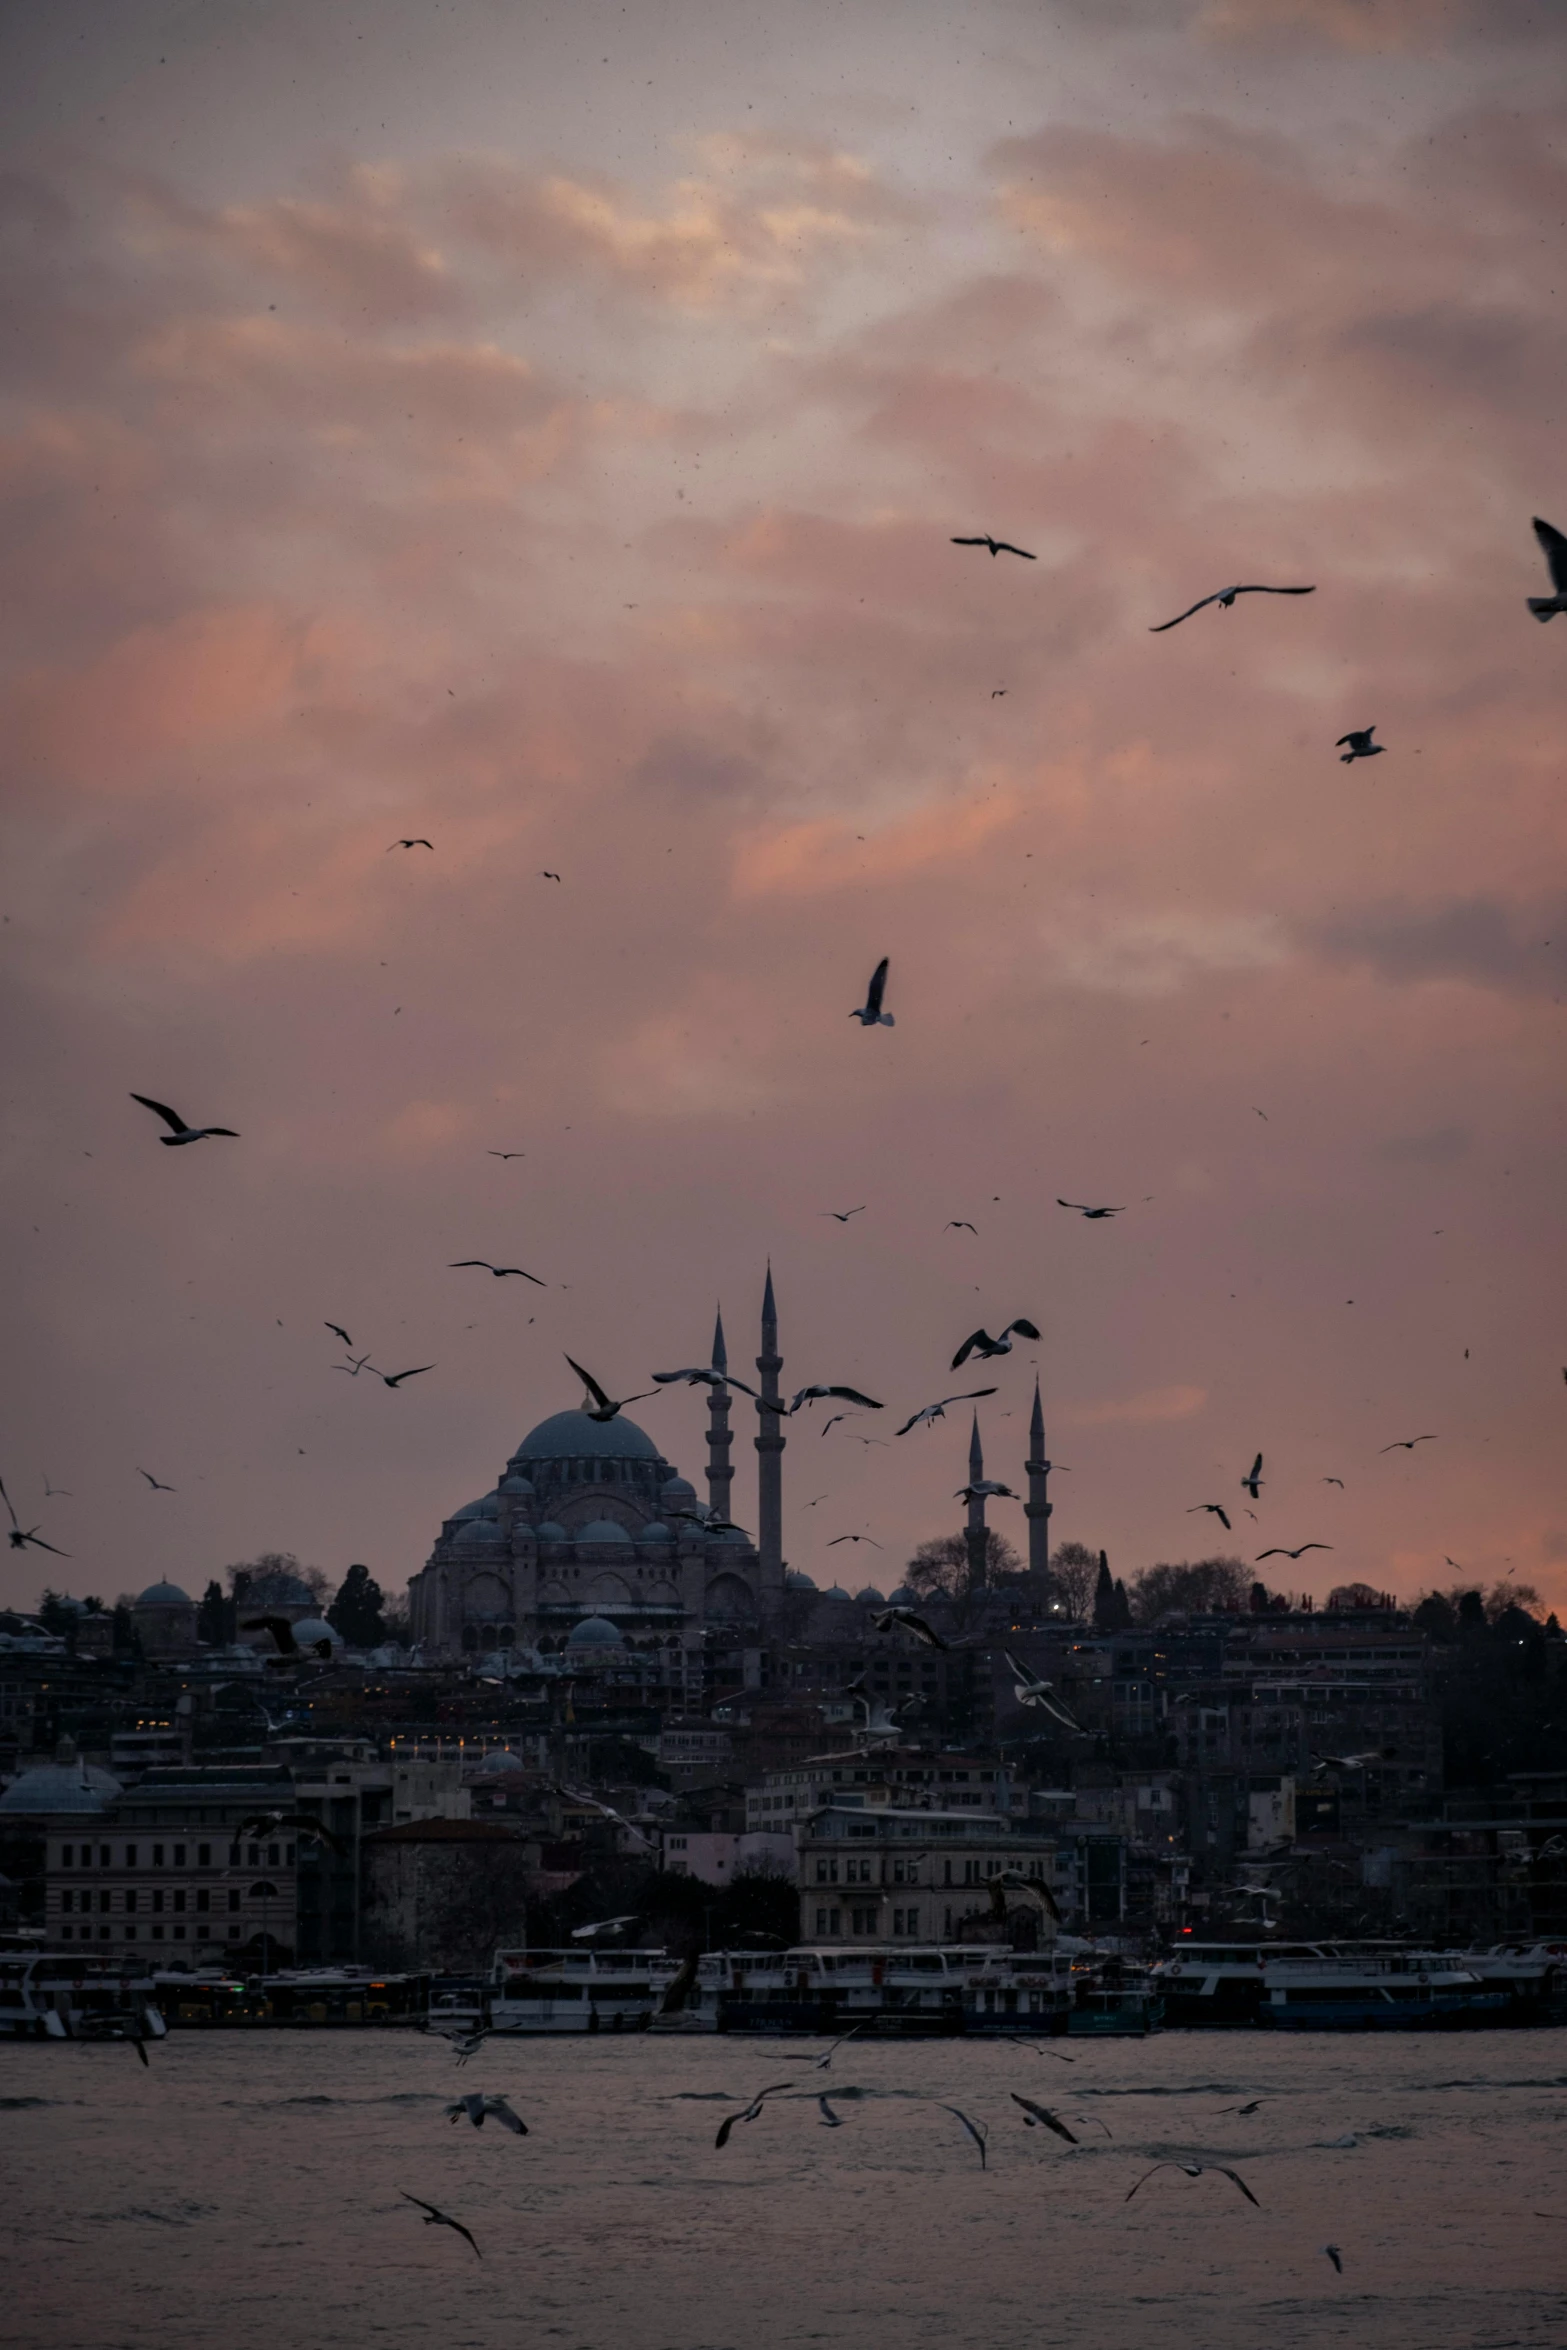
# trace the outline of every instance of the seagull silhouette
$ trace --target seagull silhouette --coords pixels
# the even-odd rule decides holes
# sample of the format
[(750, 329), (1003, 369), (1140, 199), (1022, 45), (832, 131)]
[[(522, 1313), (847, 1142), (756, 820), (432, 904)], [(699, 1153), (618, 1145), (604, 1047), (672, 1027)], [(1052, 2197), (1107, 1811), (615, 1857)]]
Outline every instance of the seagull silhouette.
[(1337, 2273), (1343, 2274), (1343, 2261), (1340, 2247), (1334, 2244), (1327, 2244), (1322, 2247), (1323, 2254), (1330, 2259)]
[(562, 877), (558, 872), (552, 871), (546, 869), (541, 871), (540, 877), (549, 879), (560, 884)]
[(715, 2139), (715, 2148), (721, 2149), (727, 2144), (730, 2134), (737, 2123), (754, 2121), (762, 2111), (765, 2100), (769, 2097), (791, 2087), (793, 2083), (792, 2079), (770, 2085), (758, 2093), (744, 2110), (726, 2116), (720, 2126)]
[(409, 850), (416, 846), (421, 846), (433, 851), (433, 843), (422, 837), (400, 839), (389, 845), (386, 853), (390, 853), (392, 849), (397, 848)]
[(1253, 1500), (1260, 1498), (1261, 1473), (1263, 1462), (1263, 1456), (1259, 1451), (1250, 1470), (1240, 1481), (1242, 1487), (1250, 1492)]
[(817, 1399), (844, 1400), (865, 1409), (879, 1410), (885, 1408), (881, 1403), (846, 1385), (814, 1384), (802, 1388), (797, 1392), (788, 1408), (790, 1415)]
[[(437, 1366), (433, 1365), (419, 1366), (390, 1375), (376, 1371), (375, 1375), (382, 1377), (384, 1382), (389, 1388), (397, 1389), (402, 1381), (409, 1377), (419, 1375)], [(374, 1365), (369, 1367), (374, 1371)]]
[(1185, 1514), (1198, 1514), (1202, 1512), (1215, 1515), (1227, 1531), (1231, 1529), (1230, 1517), (1221, 1505), (1210, 1503), (1209, 1504), (1195, 1505), (1186, 1510)]
[(852, 1011), (849, 1016), (856, 1018), (866, 1028), (877, 1025), (891, 1026), (895, 1024), (893, 1015), (881, 1010), (888, 974), (890, 958), (884, 957), (873, 972), (868, 988), (865, 1005)]
[(966, 1400), (974, 1400), (994, 1394), (998, 1391), (994, 1386), (986, 1389), (950, 1396), (917, 1412), (896, 1432), (896, 1436), (902, 1436), (921, 1424), (931, 1426), (938, 1419), (944, 1417), (946, 1408), (950, 1404)]
[(906, 1630), (927, 1646), (944, 1651), (951, 1645), (936, 1632), (923, 1616), (906, 1607), (892, 1607), (873, 1616), (872, 1621), (877, 1632), (888, 1632), (898, 1629)]
[(954, 1356), (949, 1368), (956, 1371), (973, 1353), (986, 1360), (1011, 1353), (1014, 1333), (1036, 1342), (1040, 1339), (1040, 1332), (1031, 1322), (1019, 1317), (1008, 1324), (996, 1338), (992, 1338), (981, 1328), (968, 1337)]
[(1324, 1476), (1322, 1481), (1335, 1485), (1342, 1489), (1344, 1488), (1344, 1481), (1340, 1478), (1333, 1476)]
[(977, 2123), (959, 2108), (934, 2099), (941, 2104), (943, 2109), (959, 2120), (977, 2149), (982, 2170), (987, 2168), (987, 2132), (984, 2125)]
[(449, 2118), (454, 2124), (466, 2115), (475, 2128), (482, 2128), (486, 2119), (492, 2116), (514, 2135), (528, 2135), (527, 2126), (502, 2097), (477, 2093), (469, 2093), (448, 2106), (446, 2110)]
[(993, 558), (1003, 551), (1027, 560), (1037, 560), (1034, 555), (1008, 542), (999, 542), (988, 534), (964, 537), (954, 536), (949, 543), (965, 546), (986, 547)]
[(1062, 2121), (1044, 2106), (1015, 2092), (1010, 2092), (1013, 2101), (1023, 2109), (1027, 2126), (1043, 2125), (1072, 2146), (1081, 2142)]
[(0, 1482), (0, 1499), (4, 1500), (11, 1522), (8, 1538), (10, 1547), (19, 1550), (32, 1546), (62, 1557), (70, 1556), (44, 1540), (39, 1536), (36, 1528), (23, 1530), (1, 1480)]
[(830, 1540), (826, 1547), (833, 1547), (845, 1542), (858, 1543), (868, 1543), (873, 1547), (883, 1548), (882, 1544), (863, 1534), (847, 1534)]
[(452, 2229), (469, 2242), (477, 2257), (482, 2257), (476, 2242), (468, 2228), (439, 2209), (404, 2190), (398, 2190), (407, 2199), (427, 2214), (424, 2225), (442, 2225)]
[(1237, 2172), (1227, 2166), (1176, 2161), (1164, 2161), (1156, 2164), (1135, 2183), (1124, 2200), (1130, 2201), (1143, 2184), (1158, 2171), (1168, 2167), (1177, 2169), (1190, 2178), (1198, 2178), (1208, 2170), (1229, 2178), (1250, 2203), (1260, 2208), (1258, 2200)]
[(1375, 727), (1368, 727), (1362, 730), (1353, 730), (1337, 740), (1335, 746), (1344, 752), (1340, 763), (1349, 764), (1358, 759), (1381, 755), (1387, 747), (1374, 742)]
[(327, 1321), (322, 1325), (341, 1339), (346, 1347), (351, 1350), (353, 1342), (346, 1330), (339, 1325)]
[(845, 1224), (857, 1213), (865, 1212), (864, 1204), (849, 1211), (822, 1211), (821, 1214)]
[(1388, 1452), (1394, 1449), (1412, 1449), (1421, 1442), (1439, 1440), (1434, 1434), (1426, 1434), (1410, 1440), (1394, 1440), (1394, 1442), (1379, 1449), (1379, 1454)]
[(505, 1151), (489, 1149), (485, 1154), (493, 1156), (504, 1161), (525, 1156), (526, 1154), (519, 1151)]
[(1282, 1555), (1297, 1561), (1307, 1550), (1330, 1550), (1334, 1547), (1320, 1542), (1308, 1542), (1294, 1549), (1283, 1546), (1270, 1547), (1260, 1554), (1256, 1554), (1256, 1564), (1271, 1556)]
[(595, 1379), (568, 1355), (564, 1358), (583, 1383), (592, 1401), (591, 1405), (585, 1401), (582, 1408), (586, 1416), (601, 1423), (607, 1423), (632, 1402), (649, 1399), (658, 1389), (643, 1392), (630, 1398), (617, 1400), (611, 1399)]
[(954, 1219), (947, 1222), (943, 1229), (966, 1229), (977, 1236), (977, 1228), (973, 1223), (966, 1220)]
[(211, 1137), (239, 1138), (235, 1130), (214, 1126), (199, 1129), (190, 1127), (177, 1112), (167, 1106), (133, 1092), (129, 1097), (151, 1110), (166, 1122), (173, 1131), (157, 1139), (166, 1147), (176, 1147)]
[(151, 1489), (173, 1492), (178, 1490), (170, 1485), (157, 1480), (151, 1473), (139, 1468), (137, 1472), (145, 1477)]
[(459, 1260), (450, 1262), (448, 1269), (481, 1268), (489, 1271), (496, 1279), (510, 1276), (521, 1277), (538, 1286), (547, 1286), (543, 1281), (518, 1267), (495, 1265), (486, 1260)]
[(1532, 525), (1551, 577), (1554, 591), (1550, 597), (1531, 597), (1527, 599), (1529, 611), (1541, 622), (1549, 621), (1558, 611), (1567, 611), (1567, 536), (1547, 522), (1535, 516)]
[(992, 1480), (979, 1480), (958, 1490), (954, 1496), (967, 1502), (976, 1499), (1001, 1498), (1022, 1499), (1015, 1491), (1004, 1483)]
[(1203, 598), (1170, 621), (1151, 628), (1149, 633), (1163, 633), (1210, 605), (1216, 605), (1224, 609), (1230, 608), (1241, 593), (1265, 593), (1298, 596), (1315, 592), (1314, 586), (1299, 586), (1279, 587), (1253, 583), (1232, 586)]
[(1094, 1206), (1070, 1202), (1058, 1197), (1057, 1204), (1080, 1213), (1089, 1220), (1102, 1220), (1126, 1211), (1122, 1207), (1102, 1206)]

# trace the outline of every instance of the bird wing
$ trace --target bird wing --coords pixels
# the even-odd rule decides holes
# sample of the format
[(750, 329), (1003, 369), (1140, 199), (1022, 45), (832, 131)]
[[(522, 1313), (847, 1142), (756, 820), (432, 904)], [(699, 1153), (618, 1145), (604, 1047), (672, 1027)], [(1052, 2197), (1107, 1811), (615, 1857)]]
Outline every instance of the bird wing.
[(1235, 587), (1233, 594), (1258, 592), (1297, 596), (1315, 592), (1314, 586), (1276, 586), (1259, 583), (1248, 583)]
[(247, 1619), (242, 1628), (264, 1630), (272, 1634), (280, 1654), (298, 1653), (292, 1626), (288, 1619), (276, 1616), (267, 1616), (257, 1619)]
[(1013, 1333), (1020, 1334), (1031, 1340), (1038, 1341), (1041, 1333), (1030, 1321), (1018, 1317), (1008, 1325), (1004, 1336)]
[(351, 1347), (353, 1342), (346, 1331), (340, 1326), (326, 1321), (323, 1326), (327, 1327), (334, 1334), (339, 1336), (347, 1347)]
[(1027, 560), (1037, 560), (1035, 556), (1029, 552), (1007, 542), (993, 542), (991, 550), (993, 554), (1001, 552), (1010, 552)]
[(873, 973), (868, 989), (865, 1009), (874, 1015), (880, 1014), (888, 974), (890, 957), (883, 957)]
[(394, 1388), (403, 1380), (410, 1376), (418, 1375), (436, 1366), (432, 1365), (414, 1367), (394, 1375), (381, 1374), (386, 1384)]
[(1332, 1546), (1317, 1542), (1308, 1542), (1292, 1553), (1291, 1556), (1298, 1559), (1305, 1551), (1314, 1549), (1331, 1550)]
[(1165, 2162), (1160, 2162), (1153, 2166), (1141, 2176), (1128, 2193), (1124, 2200), (1130, 2201), (1143, 2184), (1159, 2170), (1166, 2167), (1178, 2167)]
[(1032, 1686), (1038, 1685), (1038, 1676), (1029, 1668), (1020, 1663), (1011, 1652), (1003, 1650), (1004, 1660), (1018, 1680)]
[(847, 1386), (833, 1385), (817, 1391), (828, 1398), (846, 1400), (866, 1409), (880, 1409), (885, 1408), (880, 1402)]
[(1532, 526), (1548, 567), (1555, 591), (1560, 595), (1567, 595), (1567, 536), (1546, 521), (1535, 517)]
[(42, 1539), (33, 1532), (29, 1531), (25, 1539), (34, 1547), (42, 1548), (54, 1555), (65, 1557), (69, 1556), (55, 1546)]
[(1259, 2201), (1237, 2172), (1225, 2166), (1212, 2166), (1233, 2182), (1254, 2206), (1261, 2208)]
[(600, 1406), (606, 1409), (612, 1408), (612, 1400), (595, 1379), (568, 1355), (564, 1358)]
[(959, 2108), (944, 2104), (942, 2108), (958, 2119), (976, 2145), (979, 2152), (982, 2169), (987, 2167), (986, 2136), (982, 2129)]
[[(968, 537), (956, 537), (951, 538), (950, 543), (968, 546), (987, 546), (991, 543), (986, 536)], [(1543, 527), (1536, 523), (1536, 529)]]
[(1247, 1482), (1259, 1479), (1263, 1463), (1263, 1455), (1259, 1452), (1255, 1459), (1248, 1479), (1242, 1481)]
[(1077, 2137), (1048, 2109), (1016, 2092), (1011, 2092), (1012, 2099), (1028, 2114), (1059, 2137), (1073, 2145), (1080, 2143)]
[(1256, 1556), (1256, 1563), (1261, 1563), (1268, 1557), (1275, 1555), (1293, 1556), (1298, 1555), (1279, 1547), (1271, 1548)]
[(965, 1400), (976, 1400), (993, 1395), (999, 1390), (994, 1386), (989, 1386), (984, 1389), (976, 1391), (967, 1391), (963, 1394), (943, 1399), (942, 1409), (947, 1404)]
[(496, 1270), (488, 1260), (458, 1260), (450, 1262), (449, 1269), (462, 1269), (473, 1267), (494, 1271)]
[(438, 2220), (444, 2217), (436, 2207), (404, 2190), (399, 2190), (400, 2194), (431, 2216), (432, 2219)]
[(2, 1480), (0, 1480), (0, 1497), (4, 1502), (10, 1516), (12, 1527), (19, 1530), (19, 1523), (13, 1506), (8, 1495), (5, 1491)]
[(726, 2144), (734, 2126), (742, 2117), (738, 2111), (723, 2118), (714, 2141), (716, 2149), (722, 2149)]
[(503, 2098), (491, 2096), (486, 2101), (486, 2110), (514, 2134), (528, 2135), (527, 2126)]
[(139, 1094), (132, 1093), (130, 1097), (150, 1109), (166, 1122), (174, 1133), (178, 1134), (192, 1131), (180, 1115), (171, 1108)]
[(932, 1418), (939, 1407), (928, 1407), (918, 1411), (895, 1432), (899, 1436), (908, 1433), (914, 1426)]
[(991, 1342), (982, 1327), (964, 1341), (952, 1359), (950, 1367), (954, 1371), (962, 1366), (977, 1346), (989, 1347)]
[(1151, 628), (1149, 633), (1162, 633), (1183, 621), (1208, 605), (1217, 601), (1221, 590), (1204, 598), (1170, 621)]

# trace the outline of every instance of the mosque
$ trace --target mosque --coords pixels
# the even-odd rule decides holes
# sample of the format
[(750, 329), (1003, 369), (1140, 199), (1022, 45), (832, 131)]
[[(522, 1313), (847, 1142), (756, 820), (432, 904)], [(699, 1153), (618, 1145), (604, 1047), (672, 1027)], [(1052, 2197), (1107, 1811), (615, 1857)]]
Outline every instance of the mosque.
[[(527, 1646), (544, 1653), (595, 1643), (686, 1646), (708, 1629), (759, 1636), (776, 1621), (784, 1593), (781, 1461), (786, 1442), (779, 1413), (758, 1411), (758, 1530), (756, 1542), (731, 1522), (731, 1391), (710, 1389), (706, 1506), (646, 1432), (622, 1413), (600, 1422), (580, 1410), (559, 1411), (528, 1432), (510, 1458), (495, 1488), (445, 1519), (428, 1562), (409, 1584), (411, 1632), (423, 1655), (433, 1661)], [(758, 1370), (762, 1397), (780, 1399), (777, 1315), (770, 1269), (763, 1298)], [(712, 1366), (728, 1369), (721, 1315), (715, 1329)]]

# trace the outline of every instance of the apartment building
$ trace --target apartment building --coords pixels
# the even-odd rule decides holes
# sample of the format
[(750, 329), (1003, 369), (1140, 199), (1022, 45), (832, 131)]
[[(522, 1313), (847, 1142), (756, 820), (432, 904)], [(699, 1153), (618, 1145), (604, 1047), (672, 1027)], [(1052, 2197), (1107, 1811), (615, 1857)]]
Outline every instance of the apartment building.
[(1058, 1848), (1054, 1839), (991, 1814), (850, 1802), (828, 1802), (796, 1830), (801, 1939), (814, 1944), (952, 1941), (966, 1919), (988, 1911), (990, 1881), (1001, 1871), (1017, 1871), (1056, 1892)]

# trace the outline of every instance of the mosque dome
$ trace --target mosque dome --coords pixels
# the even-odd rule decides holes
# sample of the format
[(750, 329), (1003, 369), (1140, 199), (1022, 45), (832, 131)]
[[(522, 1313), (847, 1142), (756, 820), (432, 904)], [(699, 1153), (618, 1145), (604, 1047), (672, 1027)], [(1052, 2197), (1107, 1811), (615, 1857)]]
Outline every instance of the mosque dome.
[(696, 1498), (695, 1487), (682, 1476), (674, 1475), (660, 1486), (660, 1500), (665, 1503), (676, 1503), (694, 1502)]
[(535, 1489), (531, 1481), (521, 1473), (513, 1471), (502, 1482), (498, 1491), (503, 1497), (529, 1499), (534, 1496)]
[(879, 1607), (887, 1604), (883, 1594), (873, 1586), (866, 1586), (854, 1595), (856, 1602), (860, 1604), (874, 1605)]
[(653, 1521), (644, 1525), (636, 1538), (642, 1542), (666, 1542), (672, 1539), (671, 1529), (660, 1521)]
[(568, 1538), (565, 1528), (553, 1520), (541, 1523), (535, 1530), (537, 1539), (541, 1542), (565, 1542)]
[(138, 1607), (194, 1606), (189, 1596), (181, 1587), (167, 1580), (160, 1580), (143, 1590), (134, 1604)]
[(325, 1640), (330, 1642), (334, 1649), (341, 1649), (344, 1645), (341, 1635), (321, 1617), (306, 1617), (295, 1622), (293, 1632), (296, 1643), (305, 1648)]
[(915, 1594), (905, 1585), (897, 1588), (890, 1595), (889, 1604), (900, 1606), (910, 1606), (916, 1604)]
[(609, 1619), (594, 1615), (580, 1620), (569, 1633), (567, 1643), (568, 1649), (623, 1647), (624, 1643), (622, 1634)]
[(493, 1547), (503, 1544), (505, 1539), (497, 1523), (492, 1519), (480, 1517), (469, 1519), (460, 1526), (454, 1538), (458, 1546), (464, 1549)]
[(499, 1511), (494, 1493), (489, 1493), (474, 1500), (452, 1513), (447, 1522), (454, 1525), (463, 1522), (495, 1517)]
[(835, 1583), (827, 1588), (822, 1594), (824, 1599), (849, 1601), (851, 1596), (845, 1588)]
[(731, 1527), (723, 1531), (710, 1535), (707, 1539), (712, 1543), (734, 1545), (749, 1547), (749, 1536), (739, 1527)]
[(22, 1772), (0, 1798), (0, 1814), (15, 1815), (70, 1814), (95, 1814), (124, 1792), (121, 1783), (109, 1773), (78, 1759), (70, 1739), (62, 1740), (53, 1762), (36, 1765)]
[(814, 1591), (818, 1589), (813, 1577), (801, 1570), (791, 1570), (786, 1573), (785, 1580), (786, 1588), (794, 1590)]
[(632, 1538), (625, 1528), (617, 1522), (605, 1519), (591, 1521), (577, 1529), (574, 1539), (580, 1544), (619, 1544), (630, 1545)]
[(554, 1414), (531, 1430), (521, 1441), (508, 1466), (515, 1467), (517, 1463), (587, 1458), (656, 1461), (661, 1457), (651, 1437), (621, 1414), (606, 1422), (596, 1421), (581, 1411), (571, 1410)]

